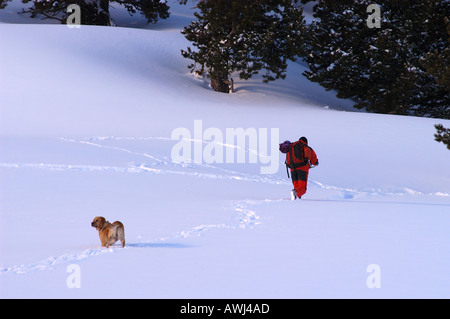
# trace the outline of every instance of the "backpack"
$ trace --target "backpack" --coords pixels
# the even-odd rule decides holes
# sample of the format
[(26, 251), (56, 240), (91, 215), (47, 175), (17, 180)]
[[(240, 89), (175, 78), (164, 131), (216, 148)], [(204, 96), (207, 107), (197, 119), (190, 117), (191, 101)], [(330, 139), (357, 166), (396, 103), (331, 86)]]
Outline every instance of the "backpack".
[(286, 157), (286, 166), (292, 169), (295, 169), (299, 167), (304, 166), (308, 164), (308, 158), (305, 157), (305, 148), (308, 147), (306, 144), (300, 141), (296, 141), (298, 142), (292, 143), (290, 145), (289, 150)]
[(279, 144), (279, 150), (283, 153), (285, 154), (289, 152), (290, 147), (291, 143), (291, 142), (287, 140), (285, 141), (284, 142)]

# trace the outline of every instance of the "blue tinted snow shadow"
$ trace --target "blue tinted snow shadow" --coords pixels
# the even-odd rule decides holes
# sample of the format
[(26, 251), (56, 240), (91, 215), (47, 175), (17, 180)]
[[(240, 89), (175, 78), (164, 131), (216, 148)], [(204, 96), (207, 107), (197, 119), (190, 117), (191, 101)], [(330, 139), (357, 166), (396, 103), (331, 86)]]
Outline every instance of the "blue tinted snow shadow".
[(188, 248), (193, 246), (177, 243), (127, 243), (126, 246), (138, 248)]
[(349, 203), (356, 204), (373, 204), (396, 205), (410, 205), (427, 206), (446, 207), (450, 207), (450, 204), (444, 203), (418, 202), (400, 201), (393, 201), (385, 200), (387, 201), (373, 200), (349, 200), (346, 198), (338, 199), (340, 198), (317, 199), (319, 198), (306, 198), (300, 200), (303, 201), (327, 202)]

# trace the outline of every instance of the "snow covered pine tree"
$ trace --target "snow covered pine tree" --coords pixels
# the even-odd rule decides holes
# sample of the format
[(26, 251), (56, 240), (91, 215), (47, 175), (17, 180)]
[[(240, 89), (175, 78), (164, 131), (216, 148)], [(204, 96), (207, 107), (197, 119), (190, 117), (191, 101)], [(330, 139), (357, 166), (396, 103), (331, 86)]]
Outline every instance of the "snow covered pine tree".
[[(430, 52), (443, 52), (448, 45), (445, 19), (449, 15), (450, 1), (420, 0), (403, 1), (393, 0), (381, 0), (377, 2), (381, 9), (381, 28), (369, 28), (366, 24), (368, 16), (367, 9), (373, 0), (347, 0), (343, 1), (319, 0), (314, 7), (314, 21), (309, 25), (306, 39), (307, 45), (307, 53), (304, 58), (308, 62), (310, 69), (304, 73), (311, 81), (319, 83), (328, 90), (337, 90), (337, 97), (354, 99), (356, 103), (355, 107), (374, 112), (433, 117), (450, 118), (450, 95), (441, 81), (437, 82), (435, 77), (428, 72), (421, 61)], [(440, 65), (441, 70), (445, 67)]]
[(263, 69), (267, 70), (263, 77), (264, 82), (272, 81), (280, 78), (284, 79), (287, 66), (287, 60), (295, 60), (302, 47), (305, 25), (302, 8), (294, 5), (298, 0), (264, 0), (260, 1), (246, 0), (204, 0), (198, 2), (197, 8), (201, 11), (194, 13), (197, 19), (181, 31), (197, 50), (193, 50), (189, 47), (181, 52), (183, 57), (193, 60), (194, 64), (188, 65), (192, 72), (205, 73), (210, 79), (211, 87), (218, 92), (229, 93), (229, 76), (234, 72), (239, 72), (240, 79), (248, 79)]

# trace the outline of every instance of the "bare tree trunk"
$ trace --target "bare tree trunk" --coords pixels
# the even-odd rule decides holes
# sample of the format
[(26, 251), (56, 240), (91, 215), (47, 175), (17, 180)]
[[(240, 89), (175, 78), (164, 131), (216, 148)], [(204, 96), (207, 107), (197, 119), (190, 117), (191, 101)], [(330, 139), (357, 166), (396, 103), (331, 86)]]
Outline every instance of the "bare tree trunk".
[(102, 25), (109, 26), (113, 25), (110, 17), (109, 8), (109, 4), (110, 6), (109, 0), (99, 0), (99, 4), (97, 21), (99, 25)]
[(210, 84), (214, 91), (224, 93), (229, 93), (230, 89), (229, 84), (228, 78), (228, 74), (220, 73), (216, 73), (218, 74), (211, 74), (210, 76), (211, 80)]

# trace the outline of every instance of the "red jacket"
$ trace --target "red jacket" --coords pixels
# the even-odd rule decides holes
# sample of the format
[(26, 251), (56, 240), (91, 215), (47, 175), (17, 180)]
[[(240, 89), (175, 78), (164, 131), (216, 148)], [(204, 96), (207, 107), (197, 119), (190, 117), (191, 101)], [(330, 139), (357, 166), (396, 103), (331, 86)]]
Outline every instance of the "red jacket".
[(286, 153), (286, 163), (291, 170), (297, 169), (305, 171), (309, 171), (310, 165), (318, 165), (318, 161), (317, 156), (314, 150), (301, 140), (292, 143), (288, 153)]

